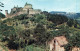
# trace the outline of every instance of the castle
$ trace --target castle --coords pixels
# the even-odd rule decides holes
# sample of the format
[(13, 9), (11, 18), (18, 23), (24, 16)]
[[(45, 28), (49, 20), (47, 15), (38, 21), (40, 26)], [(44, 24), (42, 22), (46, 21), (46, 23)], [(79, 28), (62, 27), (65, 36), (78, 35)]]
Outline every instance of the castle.
[(33, 9), (31, 4), (27, 4), (27, 2), (23, 8), (21, 7), (16, 6), (18, 7), (13, 6), (15, 7), (13, 8), (12, 8), (10, 13), (8, 13), (8, 10), (5, 10), (5, 14), (7, 18), (9, 18), (22, 14), (31, 15), (40, 14), (41, 12), (41, 10), (39, 9)]

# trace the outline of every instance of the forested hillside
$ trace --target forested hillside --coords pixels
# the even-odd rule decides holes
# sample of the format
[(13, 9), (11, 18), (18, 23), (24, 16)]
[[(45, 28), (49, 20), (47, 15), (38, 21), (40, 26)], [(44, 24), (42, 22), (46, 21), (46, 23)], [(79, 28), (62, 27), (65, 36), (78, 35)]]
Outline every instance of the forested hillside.
[[(5, 20), (4, 21), (0, 20), (0, 42), (5, 44), (2, 45), (6, 47), (9, 49), (16, 49), (18, 51), (27, 51), (25, 50), (30, 51), (34, 49), (34, 51), (41, 50), (39, 51), (49, 50), (47, 49), (46, 48), (46, 41), (49, 41), (53, 38), (57, 36), (62, 36), (60, 35), (66, 36), (66, 37), (68, 41), (70, 43), (65, 46), (66, 51), (72, 49), (70, 48), (77, 46), (75, 47), (80, 47), (80, 42), (79, 44), (80, 40), (80, 26), (76, 20), (70, 19), (65, 16), (61, 15), (53, 14), (37, 14), (32, 17), (29, 17), (25, 14), (21, 14), (23, 15), (16, 16), (12, 18), (9, 18)], [(1, 19), (2, 18), (6, 17), (4, 15), (0, 15)], [(32, 48), (33, 47), (35, 48)]]

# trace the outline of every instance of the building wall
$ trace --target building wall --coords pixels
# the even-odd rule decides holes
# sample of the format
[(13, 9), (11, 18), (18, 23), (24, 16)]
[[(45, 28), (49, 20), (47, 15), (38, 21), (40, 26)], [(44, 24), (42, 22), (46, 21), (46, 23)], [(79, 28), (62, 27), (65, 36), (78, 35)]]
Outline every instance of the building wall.
[(7, 14), (7, 12), (4, 13), (6, 13), (6, 17), (12, 17), (22, 14), (30, 14), (28, 15), (40, 14), (41, 12), (41, 10), (37, 9), (33, 9), (31, 4), (29, 4), (25, 5), (22, 9), (22, 7), (16, 7), (12, 8), (10, 14)]
[(8, 10), (5, 10), (5, 14), (7, 18), (8, 16)]
[(28, 9), (21, 11), (23, 14), (28, 14)]
[(62, 48), (56, 40), (55, 43), (53, 39), (49, 44), (50, 48), (50, 51), (65, 51), (65, 50), (63, 46)]
[[(50, 47), (50, 51), (65, 51), (64, 45), (68, 44), (67, 43), (66, 37), (62, 36), (58, 36), (60, 37), (55, 37), (50, 41), (48, 43)], [(64, 43), (63, 44), (63, 42), (64, 42)]]
[(41, 12), (41, 10), (39, 9), (35, 9), (36, 14), (40, 14)]
[(58, 42), (59, 41), (55, 41), (54, 46), (54, 51), (65, 51), (64, 48), (65, 47), (61, 47)]
[(32, 5), (27, 5), (25, 6), (24, 6), (23, 10), (32, 9)]
[(29, 14), (40, 14), (41, 12), (41, 10), (35, 9), (30, 9), (29, 12)]
[(35, 14), (35, 10), (31, 9), (29, 10), (29, 14)]
[(74, 47), (73, 49), (72, 47), (72, 51), (80, 51), (80, 48)]

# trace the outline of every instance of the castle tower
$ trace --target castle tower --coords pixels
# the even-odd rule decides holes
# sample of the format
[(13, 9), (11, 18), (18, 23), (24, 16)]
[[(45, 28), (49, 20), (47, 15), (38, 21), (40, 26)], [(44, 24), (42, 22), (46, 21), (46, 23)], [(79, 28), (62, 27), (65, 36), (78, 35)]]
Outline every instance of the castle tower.
[(18, 10), (18, 5), (16, 7)]
[(5, 10), (5, 14), (7, 18), (8, 16), (8, 10)]

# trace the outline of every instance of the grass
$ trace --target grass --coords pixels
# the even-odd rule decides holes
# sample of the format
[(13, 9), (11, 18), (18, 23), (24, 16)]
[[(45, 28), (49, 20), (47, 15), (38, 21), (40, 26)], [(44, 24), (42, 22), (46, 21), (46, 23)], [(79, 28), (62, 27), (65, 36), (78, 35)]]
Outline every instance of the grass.
[(38, 47), (32, 46), (34, 45), (28, 45), (30, 46), (26, 46), (25, 48), (17, 50), (18, 51), (45, 51), (45, 49)]

